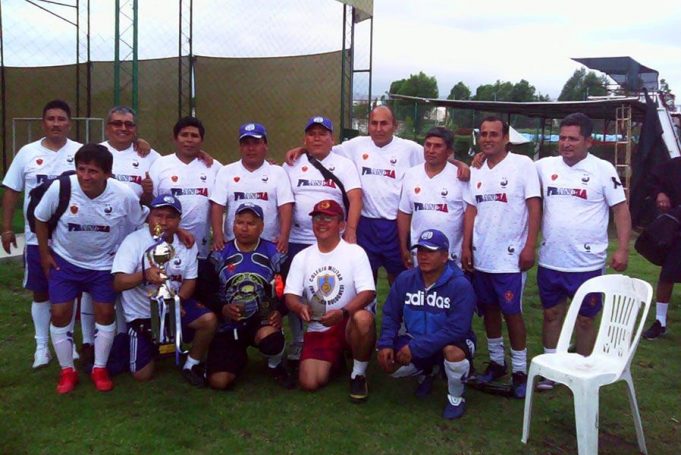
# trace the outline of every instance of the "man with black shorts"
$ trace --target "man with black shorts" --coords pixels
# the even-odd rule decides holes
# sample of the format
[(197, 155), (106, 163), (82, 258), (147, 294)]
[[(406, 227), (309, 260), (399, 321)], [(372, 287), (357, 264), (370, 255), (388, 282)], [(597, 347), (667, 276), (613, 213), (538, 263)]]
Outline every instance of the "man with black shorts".
[(343, 208), (334, 200), (327, 199), (317, 203), (309, 214), (312, 219), (312, 227), (317, 243), (306, 248), (294, 257), (286, 282), (285, 301), (288, 308), (308, 324), (304, 337), (299, 373), (299, 383), (304, 390), (313, 391), (325, 385), (344, 363), (344, 351), (349, 350), (353, 357), (353, 369), (351, 374), (350, 397), (353, 402), (364, 402), (368, 397), (366, 371), (375, 343), (374, 315), (365, 308), (373, 301), (376, 293), (368, 258), (362, 247), (347, 242), (340, 237), (345, 224)]
[[(471, 285), (462, 272), (449, 258), (450, 245), (446, 234), (434, 229), (422, 231), (415, 244), (418, 267), (409, 269), (398, 276), (391, 289), (383, 308), (381, 335), (377, 343), (379, 363), (384, 370), (395, 377), (419, 376), (419, 385), (416, 390), (417, 396), (425, 396), (431, 393), (434, 367), (442, 365), (448, 381), (447, 403), (443, 412), (444, 419), (456, 419), (461, 417), (465, 411), (464, 386), (463, 380), (468, 376), (475, 349), (475, 336), (471, 327), (475, 303), (475, 294)], [(405, 332), (400, 334), (401, 324), (404, 324)]]
[(225, 243), (222, 250), (212, 252), (202, 268), (199, 284), (198, 294), (217, 315), (220, 321), (219, 328), (208, 350), (207, 369), (208, 383), (212, 388), (222, 390), (232, 386), (248, 362), (247, 349), (251, 346), (256, 347), (268, 360), (268, 372), (278, 383), (291, 389), (294, 385), (283, 363), (285, 340), (281, 327), (281, 315), (280, 311), (282, 286), (278, 273), (285, 256), (278, 251), (275, 243), (261, 238), (264, 227), (264, 215), (262, 207), (251, 202), (245, 202), (236, 207), (232, 229), (235, 238)]
[[(154, 371), (154, 361), (158, 348), (154, 343), (151, 331), (151, 319), (150, 296), (154, 296), (167, 277), (171, 290), (180, 297), (182, 313), (182, 340), (193, 343), (182, 370), (183, 376), (191, 385), (204, 386), (204, 372), (200, 366), (217, 327), (217, 319), (211, 311), (193, 298), (198, 270), (196, 244), (188, 249), (177, 236), (182, 214), (182, 206), (179, 199), (169, 194), (158, 195), (151, 201), (148, 225), (128, 235), (116, 253), (111, 272), (114, 276), (114, 290), (122, 293), (120, 299), (128, 326), (130, 361), (130, 370), (136, 380), (143, 381), (151, 379)], [(148, 254), (159, 242), (152, 236), (160, 225), (163, 240), (173, 248), (174, 254), (163, 271), (149, 262)]]

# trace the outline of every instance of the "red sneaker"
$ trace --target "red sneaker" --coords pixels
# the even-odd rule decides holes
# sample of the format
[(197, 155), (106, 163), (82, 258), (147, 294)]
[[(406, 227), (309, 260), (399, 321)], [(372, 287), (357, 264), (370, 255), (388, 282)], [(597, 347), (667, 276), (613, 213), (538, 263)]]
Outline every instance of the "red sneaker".
[(60, 371), (60, 376), (59, 381), (57, 387), (57, 393), (61, 394), (65, 394), (71, 392), (79, 382), (78, 373), (72, 368), (68, 367), (64, 368)]
[(95, 386), (98, 391), (103, 392), (111, 391), (113, 388), (113, 384), (109, 377), (107, 369), (104, 367), (93, 367), (91, 374), (91, 378)]

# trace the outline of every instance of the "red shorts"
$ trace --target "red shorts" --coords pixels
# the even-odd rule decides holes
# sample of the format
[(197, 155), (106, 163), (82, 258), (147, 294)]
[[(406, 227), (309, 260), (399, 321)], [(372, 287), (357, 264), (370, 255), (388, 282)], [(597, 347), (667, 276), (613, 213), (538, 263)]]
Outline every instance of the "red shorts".
[(343, 351), (351, 349), (345, 338), (346, 326), (349, 318), (345, 318), (341, 321), (324, 332), (307, 332), (304, 334), (303, 347), (300, 360), (301, 362), (307, 359), (312, 359), (326, 361), (336, 365), (343, 361)]

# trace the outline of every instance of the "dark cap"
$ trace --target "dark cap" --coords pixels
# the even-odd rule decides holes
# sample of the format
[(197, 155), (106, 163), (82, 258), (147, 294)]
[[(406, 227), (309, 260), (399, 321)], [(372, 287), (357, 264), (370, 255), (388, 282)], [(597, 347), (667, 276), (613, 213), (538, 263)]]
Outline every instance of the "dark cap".
[(250, 122), (252, 123), (246, 123), (241, 125), (239, 129), (239, 141), (246, 137), (252, 137), (258, 139), (267, 138), (267, 132), (265, 128), (262, 124), (256, 123)]
[(238, 215), (244, 212), (249, 211), (256, 215), (259, 218), (264, 220), (264, 216), (262, 208), (258, 205), (248, 202), (240, 204), (235, 212), (235, 215)]
[(314, 216), (318, 214), (343, 217), (344, 213), (343, 209), (336, 201), (332, 200), (322, 200), (315, 205), (309, 215)]
[(423, 230), (416, 244), (411, 247), (413, 248), (422, 247), (432, 251), (440, 250), (444, 250), (449, 251), (449, 242), (445, 234), (438, 230), (433, 229)]
[(333, 124), (331, 120), (325, 117), (321, 116), (312, 116), (308, 121), (305, 128), (305, 133), (311, 127), (315, 125), (320, 125), (329, 131), (333, 133)]
[(182, 206), (180, 202), (177, 198), (172, 195), (167, 193), (168, 194), (162, 194), (155, 197), (150, 204), (150, 208), (171, 207), (175, 209), (182, 216)]

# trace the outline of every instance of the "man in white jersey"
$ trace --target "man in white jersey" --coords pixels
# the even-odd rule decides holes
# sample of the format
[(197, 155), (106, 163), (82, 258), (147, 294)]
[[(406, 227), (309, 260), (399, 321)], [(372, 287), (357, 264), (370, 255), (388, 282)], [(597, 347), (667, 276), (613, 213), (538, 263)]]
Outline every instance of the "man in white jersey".
[[(282, 267), (282, 276), (286, 277), (293, 257), (299, 252), (316, 242), (312, 222), (309, 213), (317, 202), (326, 199), (335, 200), (340, 206), (344, 206), (344, 195), (338, 182), (342, 183), (349, 205), (345, 210), (346, 223), (343, 238), (350, 243), (356, 243), (356, 231), (362, 207), (362, 192), (359, 178), (355, 167), (351, 161), (337, 154), (331, 153), (333, 145), (333, 125), (330, 119), (320, 116), (314, 116), (309, 119), (304, 130), (304, 154), (292, 165), (287, 164), (283, 166), (288, 176), (294, 197), (293, 219), (289, 243), (289, 250), (287, 259)], [(302, 324), (294, 314), (290, 314), (289, 319), (293, 339), (289, 348), (289, 359), (295, 361), (299, 359), (303, 338)], [(334, 175), (337, 181), (324, 175), (315, 165), (315, 163)]]
[(470, 191), (466, 201), (467, 205), (464, 221), (464, 236), (462, 248), (462, 264), (465, 270), (474, 272), (473, 283), (477, 295), (479, 312), (483, 314), (491, 362), (484, 373), (476, 378), (480, 382), (489, 382), (506, 374), (501, 318), (502, 313), (506, 321), (511, 346), (512, 366), (512, 389), (515, 397), (524, 399), (527, 379), (526, 373), (527, 365), (526, 334), (522, 311), (522, 296), (526, 271), (534, 265), (536, 240), (540, 222), (540, 187), (534, 163), (528, 157), (508, 152), (509, 128), (507, 123), (496, 117), (486, 117), (480, 125), (480, 144), (486, 160), (480, 169), (471, 169)]
[(344, 226), (344, 210), (335, 200), (322, 200), (315, 205), (309, 215), (312, 219), (314, 233), (317, 243), (300, 252), (293, 260), (284, 291), (286, 306), (308, 324), (304, 339), (299, 372), (299, 383), (304, 390), (315, 391), (327, 383), (333, 371), (344, 363), (344, 350), (350, 350), (353, 357), (353, 368), (351, 376), (350, 397), (353, 402), (364, 402), (368, 397), (366, 371), (376, 339), (373, 313), (365, 309), (375, 297), (375, 288), (367, 255), (361, 247), (344, 241), (340, 236)]
[[(263, 209), (265, 224), (262, 238), (275, 243), (279, 252), (287, 254), (294, 199), (286, 172), (280, 166), (272, 165), (265, 160), (268, 150), (267, 132), (264, 126), (258, 123), (245, 123), (239, 129), (239, 147), (241, 159), (222, 168), (217, 175), (211, 201), (211, 223), (213, 230), (213, 250), (220, 251), (224, 248), (225, 242), (234, 239), (233, 224), (237, 207), (246, 202), (254, 203)], [(225, 218), (225, 208), (228, 213)]]
[[(580, 112), (566, 116), (560, 123), (559, 144), (559, 156), (541, 159), (536, 164), (542, 188), (543, 203), (542, 238), (539, 254), (537, 280), (541, 302), (544, 310), (543, 325), (543, 340), (544, 352), (555, 352), (567, 306), (567, 299), (572, 298), (579, 287), (590, 278), (603, 275), (607, 257), (609, 209), (612, 209), (618, 240), (618, 248), (612, 254), (611, 267), (619, 273), (627, 268), (631, 221), (624, 190), (613, 164), (589, 154), (593, 124), (590, 118)], [(575, 328), (577, 352), (586, 356), (591, 352), (595, 338), (594, 319), (602, 307), (601, 296), (589, 295), (582, 302)], [(553, 388), (553, 382), (542, 378), (537, 385), (538, 390), (549, 390)]]
[(156, 244), (153, 234), (157, 226), (162, 227), (163, 239), (174, 248), (174, 255), (166, 266), (165, 274), (169, 279), (171, 287), (181, 298), (183, 341), (191, 341), (192, 345), (181, 373), (189, 383), (196, 386), (204, 386), (204, 373), (199, 365), (207, 351), (217, 326), (217, 319), (213, 312), (192, 298), (195, 288), (198, 270), (197, 251), (196, 244), (189, 249), (181, 242), (177, 235), (182, 214), (182, 206), (178, 199), (169, 194), (158, 196), (151, 201), (148, 228), (142, 228), (128, 235), (119, 248), (114, 259), (111, 272), (114, 276), (114, 289), (118, 292), (122, 292), (121, 299), (128, 327), (130, 350), (130, 370), (136, 380), (145, 381), (151, 379), (154, 369), (154, 360), (157, 349), (152, 338), (151, 327), (150, 298), (165, 281), (161, 270), (147, 262), (146, 255)]
[(44, 137), (21, 148), (13, 160), (2, 183), (5, 188), (2, 204), (3, 221), (1, 238), (3, 248), (9, 255), (12, 246), (17, 247), (15, 234), (12, 229), (11, 223), (20, 194), (24, 192), (24, 201), (23, 205), (25, 230), (25, 264), (24, 287), (34, 293), (31, 311), (35, 332), (36, 346), (33, 369), (48, 365), (51, 358), (49, 346), (50, 304), (48, 292), (48, 283), (40, 265), (37, 237), (30, 229), (26, 214), (30, 191), (45, 180), (56, 177), (65, 171), (74, 170), (74, 155), (81, 145), (67, 138), (70, 128), (71, 110), (67, 103), (61, 100), (52, 100), (45, 105), (42, 112), (42, 126)]
[(57, 392), (63, 394), (72, 391), (78, 382), (78, 375), (74, 368), (72, 352), (72, 330), (69, 324), (73, 313), (73, 302), (80, 293), (87, 292), (92, 296), (95, 310), (96, 330), (94, 343), (95, 357), (91, 377), (98, 391), (109, 391), (114, 387), (107, 373), (106, 365), (115, 333), (114, 314), (114, 303), (116, 294), (112, 286), (113, 278), (110, 273), (113, 257), (122, 240), (130, 232), (130, 227), (142, 224), (146, 220), (147, 210), (143, 209), (134, 193), (126, 186), (111, 178), (112, 155), (103, 145), (87, 144), (79, 149), (75, 156), (76, 174), (70, 177), (71, 192), (66, 212), (61, 216), (53, 233), (52, 244), (48, 245), (48, 229), (47, 222), (57, 209), (59, 199), (60, 183), (56, 182), (50, 186), (35, 210), (36, 228), (41, 264), (49, 285), (49, 293), (52, 304), (50, 334), (61, 369)]
[(423, 150), (425, 163), (414, 166), (405, 173), (397, 218), (403, 264), (408, 268), (413, 266), (415, 257), (410, 246), (417, 244), (419, 233), (429, 229), (436, 229), (447, 235), (450, 257), (456, 264), (460, 264), (464, 212), (465, 208), (464, 195), (468, 193), (468, 183), (457, 179), (457, 167), (446, 160), (453, 151), (454, 134), (444, 127), (434, 127), (426, 133)]
[(183, 208), (181, 227), (192, 233), (197, 244), (199, 254), (199, 258), (206, 258), (210, 250), (210, 197), (212, 193), (216, 175), (222, 165), (216, 161), (209, 167), (200, 157), (205, 131), (203, 124), (195, 117), (183, 117), (174, 126), (173, 131), (176, 150), (174, 154), (161, 157), (154, 162), (149, 171), (150, 176), (154, 186), (154, 196), (169, 193), (180, 200)]

